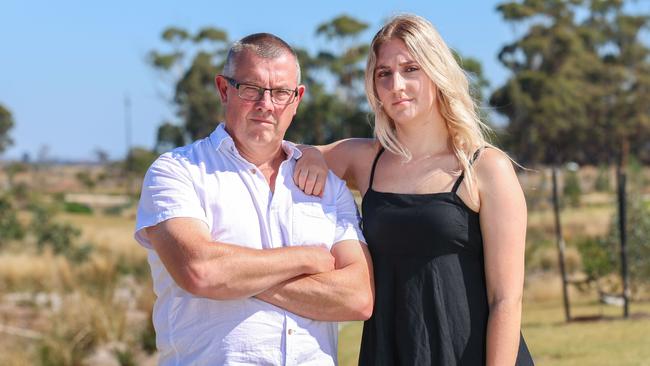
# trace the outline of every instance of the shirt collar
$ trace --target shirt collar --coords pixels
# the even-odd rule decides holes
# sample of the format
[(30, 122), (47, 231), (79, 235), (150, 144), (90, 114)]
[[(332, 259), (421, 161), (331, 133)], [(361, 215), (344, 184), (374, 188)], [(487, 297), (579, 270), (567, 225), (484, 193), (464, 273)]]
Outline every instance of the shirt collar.
[[(216, 150), (221, 150), (222, 148), (229, 149), (237, 150), (232, 138), (225, 129), (225, 123), (221, 122), (217, 127), (210, 135), (210, 139), (212, 143)], [(297, 144), (284, 140), (282, 142), (282, 147), (284, 151), (287, 155), (287, 160), (294, 159), (299, 159), (302, 155), (301, 151), (295, 146)]]

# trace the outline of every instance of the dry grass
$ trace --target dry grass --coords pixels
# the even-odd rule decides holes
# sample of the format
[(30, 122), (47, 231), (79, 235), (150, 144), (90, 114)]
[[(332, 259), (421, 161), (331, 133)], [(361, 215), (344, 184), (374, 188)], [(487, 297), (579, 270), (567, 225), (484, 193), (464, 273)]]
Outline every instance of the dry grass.
[(69, 288), (74, 281), (71, 265), (65, 258), (59, 256), (55, 256), (48, 252), (40, 254), (22, 253), (4, 253), (0, 255), (0, 292), (22, 290), (41, 291), (51, 289), (62, 289)]
[(59, 220), (63, 222), (68, 222), (82, 229), (81, 242), (92, 242), (97, 248), (105, 250), (119, 256), (125, 256), (131, 259), (146, 259), (146, 251), (134, 240), (133, 235), (135, 224), (135, 218), (118, 216), (89, 215), (61, 214)]

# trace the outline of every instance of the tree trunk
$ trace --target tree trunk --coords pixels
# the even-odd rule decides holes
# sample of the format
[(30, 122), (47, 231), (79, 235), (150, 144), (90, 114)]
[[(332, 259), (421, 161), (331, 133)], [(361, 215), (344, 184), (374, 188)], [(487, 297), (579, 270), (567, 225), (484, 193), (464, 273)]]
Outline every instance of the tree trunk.
[(558, 259), (562, 280), (563, 302), (564, 304), (565, 318), (567, 322), (571, 321), (570, 307), (568, 289), (568, 281), (565, 266), (565, 243), (563, 238), (560, 217), (560, 213), (557, 178), (558, 167), (553, 165), (552, 172), (552, 182), (553, 202), (555, 221), (556, 235), (556, 239), (558, 250)]

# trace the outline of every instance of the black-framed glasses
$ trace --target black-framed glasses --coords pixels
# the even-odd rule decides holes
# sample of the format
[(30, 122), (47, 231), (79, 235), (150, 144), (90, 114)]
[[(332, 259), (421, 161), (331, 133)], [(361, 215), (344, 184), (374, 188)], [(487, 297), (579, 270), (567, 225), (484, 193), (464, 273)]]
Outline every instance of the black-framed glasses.
[(270, 88), (265, 88), (251, 84), (241, 83), (232, 78), (222, 75), (238, 92), (238, 96), (242, 99), (249, 101), (258, 101), (263, 100), (264, 94), (267, 90), (270, 92), (271, 100), (274, 104), (284, 105), (293, 103), (298, 95), (298, 89)]

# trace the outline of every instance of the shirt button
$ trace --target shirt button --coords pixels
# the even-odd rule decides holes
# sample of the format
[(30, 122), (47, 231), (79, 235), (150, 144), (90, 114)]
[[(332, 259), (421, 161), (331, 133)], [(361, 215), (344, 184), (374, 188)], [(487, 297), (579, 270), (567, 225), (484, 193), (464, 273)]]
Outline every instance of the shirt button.
[(252, 168), (250, 170), (251, 174), (256, 174), (256, 169)]
[(293, 335), (295, 331), (293, 329), (289, 329), (288, 332), (289, 335)]

